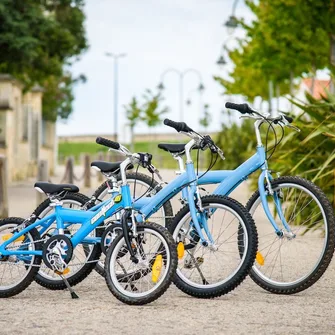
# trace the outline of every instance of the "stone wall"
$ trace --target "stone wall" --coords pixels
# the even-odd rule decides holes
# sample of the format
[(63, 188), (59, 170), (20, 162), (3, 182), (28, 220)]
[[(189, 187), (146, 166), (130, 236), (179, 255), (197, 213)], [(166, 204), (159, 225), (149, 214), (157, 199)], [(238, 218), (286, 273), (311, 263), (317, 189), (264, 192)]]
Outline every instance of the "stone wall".
[[(7, 156), (9, 182), (25, 179), (29, 177), (37, 176), (37, 164), (39, 159), (47, 159), (49, 163), (50, 172), (53, 172), (55, 168), (55, 156), (56, 140), (55, 123), (48, 122), (43, 134), (42, 133), (42, 100), (43, 90), (39, 87), (35, 87), (27, 93), (23, 94), (22, 85), (16, 80), (8, 75), (0, 74), (0, 154)], [(41, 142), (45, 142), (44, 146)]]

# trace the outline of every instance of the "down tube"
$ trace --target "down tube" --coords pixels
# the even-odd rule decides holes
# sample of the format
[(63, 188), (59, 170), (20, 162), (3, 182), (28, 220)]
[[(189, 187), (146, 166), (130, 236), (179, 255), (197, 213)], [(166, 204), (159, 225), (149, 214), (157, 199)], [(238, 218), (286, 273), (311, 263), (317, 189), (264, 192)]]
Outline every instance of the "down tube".
[[(147, 198), (142, 201), (142, 199), (135, 201), (133, 205), (135, 210), (136, 210), (143, 214), (146, 218), (150, 217), (153, 213), (157, 212), (160, 207), (167, 201), (176, 195), (188, 182), (188, 176), (186, 172), (176, 178), (170, 183), (168, 184), (160, 191), (153, 197)], [(141, 223), (142, 217), (139, 216), (138, 219)]]

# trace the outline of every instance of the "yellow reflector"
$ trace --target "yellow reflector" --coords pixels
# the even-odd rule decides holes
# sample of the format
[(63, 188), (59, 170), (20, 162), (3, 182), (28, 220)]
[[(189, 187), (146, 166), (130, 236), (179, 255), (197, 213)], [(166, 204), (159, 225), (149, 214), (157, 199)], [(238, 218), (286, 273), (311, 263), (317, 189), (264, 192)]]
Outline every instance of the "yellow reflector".
[(157, 255), (157, 256), (154, 263), (152, 267), (152, 281), (156, 284), (159, 278), (162, 266), (162, 255)]
[(67, 268), (62, 272), (55, 270), (54, 272), (59, 275), (65, 275), (69, 273), (71, 271), (69, 270), (71, 269)]
[(182, 242), (179, 242), (177, 246), (177, 250), (178, 258), (179, 259), (183, 258), (185, 250), (184, 245)]
[[(14, 234), (6, 234), (2, 236), (2, 240), (5, 241), (9, 240), (13, 235)], [(22, 241), (24, 240), (24, 236), (23, 235), (19, 237), (13, 242), (17, 242)]]
[(257, 263), (262, 266), (264, 265), (264, 258), (260, 252), (258, 251), (257, 250), (256, 259)]
[(71, 269), (67, 268), (63, 271), (63, 275), (65, 275), (69, 273), (71, 271), (69, 270)]

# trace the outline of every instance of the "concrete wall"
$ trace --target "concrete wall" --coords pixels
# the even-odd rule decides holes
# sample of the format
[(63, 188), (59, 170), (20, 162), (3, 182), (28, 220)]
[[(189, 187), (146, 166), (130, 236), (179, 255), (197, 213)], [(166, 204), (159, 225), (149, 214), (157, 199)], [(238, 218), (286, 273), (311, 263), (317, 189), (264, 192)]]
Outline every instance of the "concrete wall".
[(56, 135), (54, 123), (47, 123), (44, 135), (46, 144), (42, 146), (42, 100), (43, 90), (38, 87), (33, 88), (30, 92), (23, 94), (21, 84), (10, 76), (0, 74), (0, 154), (7, 156), (9, 182), (16, 180), (26, 179), (28, 177), (36, 176), (37, 172), (37, 164), (39, 159), (48, 159), (51, 174), (55, 168), (55, 151)]

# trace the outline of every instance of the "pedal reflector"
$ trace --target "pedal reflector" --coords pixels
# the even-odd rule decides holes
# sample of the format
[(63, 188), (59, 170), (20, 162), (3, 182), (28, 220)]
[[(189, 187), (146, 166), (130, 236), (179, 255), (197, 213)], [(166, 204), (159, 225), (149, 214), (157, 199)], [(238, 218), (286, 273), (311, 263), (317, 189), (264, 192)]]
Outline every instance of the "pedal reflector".
[(67, 267), (63, 272), (63, 275), (65, 275), (69, 273), (70, 272), (70, 268)]
[(54, 270), (55, 273), (59, 275), (65, 275), (69, 273), (70, 271), (70, 269), (69, 268), (65, 268), (63, 272), (57, 271), (59, 270)]
[(162, 266), (163, 261), (162, 259), (162, 255), (158, 254), (160, 255), (157, 255), (154, 263), (152, 267), (152, 281), (156, 284), (159, 278)]
[(256, 259), (257, 263), (262, 266), (264, 265), (264, 258), (260, 252), (258, 251), (257, 250)]
[[(13, 235), (14, 234), (8, 233), (10, 234), (6, 234), (2, 236), (2, 240), (5, 241), (9, 240)], [(19, 237), (13, 242), (17, 242), (25, 240), (24, 239), (24, 235), (23, 235)]]
[(185, 250), (183, 242), (179, 242), (177, 246), (177, 249), (178, 259), (180, 259), (184, 257), (184, 254)]

